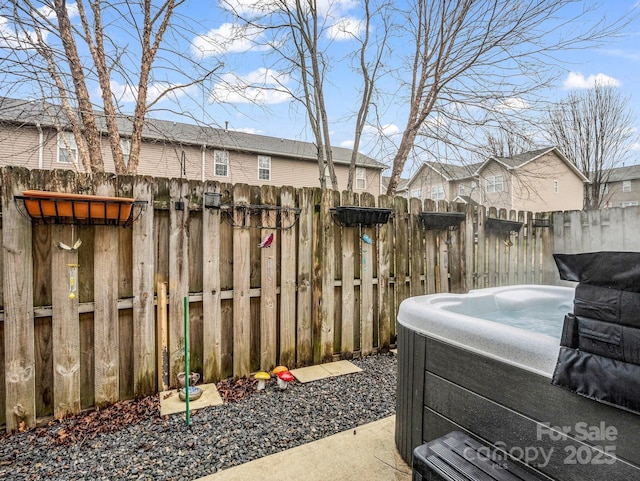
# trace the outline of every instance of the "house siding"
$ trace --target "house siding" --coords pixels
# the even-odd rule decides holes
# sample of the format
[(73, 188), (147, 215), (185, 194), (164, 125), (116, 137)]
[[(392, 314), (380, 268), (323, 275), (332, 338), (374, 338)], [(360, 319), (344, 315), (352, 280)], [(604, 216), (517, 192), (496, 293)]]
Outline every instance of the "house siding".
[[(512, 173), (496, 161), (492, 161), (485, 166), (480, 173), (479, 184), (483, 204), (489, 206), (495, 207), (498, 209), (517, 209), (513, 202), (512, 191)], [(503, 190), (498, 192), (487, 192), (487, 179), (491, 177), (499, 176), (503, 175)]]
[[(258, 180), (258, 154), (229, 150), (229, 176), (223, 177), (214, 175), (214, 150), (226, 150), (209, 146), (187, 145), (176, 142), (162, 141), (145, 141), (141, 149), (137, 174), (161, 177), (175, 178), (181, 176), (181, 160), (184, 151), (185, 179), (212, 180), (233, 183), (246, 183), (252, 185), (289, 185), (295, 187), (320, 187), (318, 165), (314, 160), (288, 158), (271, 155), (271, 180)], [(0, 165), (14, 165), (34, 169), (39, 169), (39, 133), (37, 127), (2, 125), (0, 129), (0, 141), (3, 153), (0, 159)], [(71, 165), (57, 162), (57, 133), (53, 128), (43, 129), (42, 169), (71, 169)], [(354, 175), (354, 192), (367, 192), (376, 196), (380, 194), (380, 180), (381, 170), (367, 167), (366, 172), (366, 189), (357, 189)], [(116, 172), (108, 137), (102, 136), (101, 148), (106, 172)], [(348, 178), (348, 166), (344, 164), (335, 164), (339, 189), (346, 189)], [(80, 161), (78, 161), (77, 171), (85, 171)]]
[[(449, 180), (439, 172), (425, 163), (408, 182), (403, 191), (407, 197), (415, 197), (414, 191), (421, 189), (421, 199), (430, 199), (432, 186), (439, 185), (444, 186), (445, 200), (452, 201), (461, 196), (465, 202), (471, 201), (491, 208), (539, 212), (570, 210), (579, 210), (583, 209), (584, 179), (579, 172), (567, 163), (557, 149), (542, 149), (538, 152), (526, 153), (517, 158), (498, 159), (492, 158), (482, 165), (471, 165), (464, 171), (459, 167), (447, 166), (446, 170), (453, 172), (453, 179)], [(487, 188), (488, 179), (502, 175), (502, 190), (490, 193)], [(640, 194), (640, 185), (631, 187)], [(459, 188), (463, 184), (465, 188), (464, 192), (459, 194)], [(478, 167), (478, 172), (471, 173)], [(554, 189), (557, 181), (558, 190)]]
[(623, 181), (618, 181), (607, 183), (608, 189), (608, 193), (606, 197), (605, 207), (620, 207), (634, 205), (640, 205), (640, 179), (628, 179), (631, 188), (629, 192), (623, 192)]
[(419, 189), (421, 190), (421, 200), (430, 199), (432, 198), (432, 188), (439, 186), (443, 188), (445, 196), (444, 200), (449, 201), (453, 200), (451, 193), (451, 189), (450, 182), (446, 180), (443, 176), (436, 172), (431, 168), (425, 167), (411, 182), (407, 184), (407, 197), (414, 197), (413, 191)]
[[(536, 160), (519, 168), (518, 173), (514, 178), (514, 208), (518, 210), (528, 210), (540, 212), (545, 211), (579, 210), (583, 209), (584, 183), (569, 166), (554, 154), (549, 153)], [(558, 181), (558, 192), (555, 192), (554, 181)]]

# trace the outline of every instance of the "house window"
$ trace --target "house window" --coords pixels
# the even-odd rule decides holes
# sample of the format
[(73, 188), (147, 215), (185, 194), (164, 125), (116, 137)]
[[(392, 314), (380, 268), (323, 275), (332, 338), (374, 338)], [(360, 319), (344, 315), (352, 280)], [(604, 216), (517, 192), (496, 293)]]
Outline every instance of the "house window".
[(607, 194), (608, 194), (609, 189), (608, 188), (608, 184), (604, 183), (606, 184), (600, 184), (599, 188), (600, 194), (601, 196)]
[(271, 180), (271, 157), (267, 156), (258, 156), (258, 179), (267, 181)]
[(490, 176), (486, 178), (486, 193), (502, 192), (504, 189), (504, 180), (502, 175), (497, 175), (495, 176)]
[(441, 185), (431, 186), (431, 199), (434, 200), (442, 200), (445, 198), (444, 187)]
[(620, 206), (624, 208), (625, 207), (633, 206), (637, 206), (638, 205), (638, 201), (624, 201), (620, 203)]
[(214, 150), (214, 175), (217, 176), (228, 177), (229, 173), (228, 174), (228, 169), (229, 159), (228, 152), (224, 151)]
[(366, 189), (366, 169), (361, 167), (357, 167), (356, 170), (356, 189), (358, 189), (362, 190)]
[(125, 166), (128, 166), (130, 155), (131, 142), (130, 139), (121, 138), (120, 140), (120, 144), (123, 156), (123, 159)]
[(554, 193), (559, 193), (559, 181), (554, 179), (553, 184)]
[(73, 133), (65, 132), (60, 132), (58, 135), (58, 145), (57, 162), (59, 163), (72, 164), (77, 162), (77, 145)]
[(630, 180), (626, 180), (622, 182), (622, 192), (628, 193), (626, 192), (631, 192), (631, 182)]
[(411, 197), (418, 198), (422, 198), (422, 190), (420, 189), (413, 189), (411, 192)]
[(465, 185), (463, 184), (459, 184), (458, 189), (458, 195), (465, 195)]

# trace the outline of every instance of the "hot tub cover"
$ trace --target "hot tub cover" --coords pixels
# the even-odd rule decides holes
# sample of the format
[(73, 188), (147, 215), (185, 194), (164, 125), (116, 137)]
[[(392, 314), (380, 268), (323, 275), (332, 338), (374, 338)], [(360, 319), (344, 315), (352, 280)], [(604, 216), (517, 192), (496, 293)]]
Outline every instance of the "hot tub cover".
[(557, 364), (552, 379), (552, 383), (583, 396), (640, 414), (640, 252), (596, 252), (581, 254), (554, 254), (561, 279), (579, 282), (574, 299), (574, 312), (565, 316)]

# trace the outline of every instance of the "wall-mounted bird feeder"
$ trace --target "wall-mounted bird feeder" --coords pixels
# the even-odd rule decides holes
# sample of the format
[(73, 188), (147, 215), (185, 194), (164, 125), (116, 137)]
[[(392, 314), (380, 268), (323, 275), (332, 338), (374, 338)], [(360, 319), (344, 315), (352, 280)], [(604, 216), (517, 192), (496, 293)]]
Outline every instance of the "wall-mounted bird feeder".
[(461, 222), (465, 220), (466, 215), (461, 212), (421, 212), (419, 215), (423, 228), (427, 230), (445, 230), (458, 228)]
[(504, 219), (488, 217), (486, 221), (487, 230), (498, 233), (503, 233), (508, 234), (512, 232), (519, 232), (519, 231), (523, 225), (523, 222), (515, 221)]
[(141, 213), (147, 201), (137, 201), (132, 198), (110, 197), (46, 191), (28, 190), (19, 195), (14, 196), (18, 209), (23, 215), (27, 214), (35, 223), (52, 224), (116, 225), (126, 226), (133, 223)]
[(365, 207), (353, 206), (339, 206), (334, 209), (331, 209), (334, 221), (339, 225), (345, 227), (359, 226), (368, 227), (385, 224), (388, 222), (392, 209), (386, 208)]

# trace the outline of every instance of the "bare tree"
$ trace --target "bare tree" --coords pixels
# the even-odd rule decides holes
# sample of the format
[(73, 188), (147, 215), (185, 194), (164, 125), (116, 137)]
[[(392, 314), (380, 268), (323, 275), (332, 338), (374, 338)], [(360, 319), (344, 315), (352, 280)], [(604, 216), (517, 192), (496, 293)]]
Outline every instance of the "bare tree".
[(547, 118), (549, 127), (547, 134), (549, 141), (560, 148), (563, 152), (580, 170), (591, 181), (585, 190), (584, 209), (597, 209), (602, 207), (607, 199), (604, 189), (612, 168), (622, 165), (637, 135), (632, 130), (632, 114), (629, 108), (629, 98), (623, 96), (617, 87), (596, 84), (593, 88), (581, 91), (573, 91), (562, 101), (549, 110)]
[[(6, 81), (19, 83), (25, 80), (36, 85), (43, 99), (58, 99), (77, 144), (79, 156), (85, 171), (104, 171), (104, 161), (101, 149), (101, 121), (105, 124), (116, 173), (121, 174), (137, 172), (145, 118), (150, 108), (168, 94), (200, 82), (213, 73), (216, 69), (203, 70), (177, 85), (152, 74), (160, 61), (165, 71), (185, 72), (178, 64), (186, 59), (180, 52), (165, 45), (164, 38), (170, 30), (176, 36), (183, 26), (175, 25), (178, 16), (177, 11), (186, 0), (165, 0), (158, 2), (147, 0), (132, 0), (124, 2), (97, 0), (77, 0), (72, 6), (63, 0), (12, 0), (3, 4), (1, 15), (9, 21), (0, 34), (2, 44), (10, 49), (10, 54), (0, 61), (11, 72)], [(130, 125), (127, 133), (130, 143), (128, 163), (125, 162), (122, 146), (122, 124), (118, 122), (125, 98), (132, 98), (135, 104), (132, 115), (127, 115)], [(101, 101), (95, 102), (91, 97), (92, 86), (98, 84)], [(71, 21), (69, 10), (73, 6), (80, 20), (79, 26)], [(158, 54), (163, 47), (170, 54), (158, 60)], [(154, 97), (149, 98), (149, 87), (154, 84)], [(198, 65), (192, 61), (191, 67)]]
[(526, 151), (535, 149), (536, 145), (532, 138), (526, 135), (526, 130), (513, 126), (509, 126), (505, 124), (502, 128), (492, 131), (485, 131), (484, 140), (483, 144), (478, 149), (482, 160), (492, 156), (499, 157), (511, 157)]
[(572, 1), (568, 0), (546, 0), (535, 2), (512, 2), (501, 0), (413, 0), (408, 10), (398, 12), (403, 18), (402, 28), (412, 55), (401, 74), (410, 79), (404, 89), (410, 92), (407, 104), (407, 118), (394, 160), (387, 194), (394, 193), (406, 162), (415, 145), (418, 135), (429, 136), (429, 120), (437, 124), (436, 131), (440, 141), (444, 130), (447, 135), (462, 136), (451, 128), (455, 122), (481, 124), (470, 117), (463, 119), (460, 114), (464, 108), (484, 109), (502, 100), (515, 99), (549, 85), (559, 69), (552, 70), (554, 53), (572, 48), (584, 48), (620, 31), (629, 18), (607, 25), (601, 21), (591, 25), (586, 21), (587, 9), (573, 17), (560, 20), (555, 15)]
[[(296, 80), (293, 87), (280, 83), (278, 88), (286, 92), (303, 107), (318, 150), (319, 180), (321, 187), (326, 187), (326, 178), (328, 173), (333, 189), (339, 189), (333, 158), (329, 114), (327, 107), (325, 87), (331, 84), (330, 72), (335, 65), (351, 58), (355, 59), (354, 67), (363, 78), (354, 126), (354, 142), (350, 163), (347, 189), (352, 191), (354, 174), (362, 134), (367, 122), (370, 107), (374, 98), (376, 81), (381, 73), (382, 60), (389, 30), (385, 28), (379, 29), (381, 36), (372, 39), (370, 26), (373, 18), (378, 17), (385, 23), (385, 12), (389, 5), (386, 1), (363, 0), (362, 5), (363, 10), (362, 33), (352, 31), (349, 25), (342, 25), (334, 10), (339, 8), (342, 2), (335, 0), (319, 2), (315, 0), (266, 0), (256, 3), (252, 12), (240, 11), (247, 6), (242, 4), (239, 9), (232, 0), (224, 2), (227, 8), (246, 26), (272, 32), (273, 38), (267, 41), (271, 54), (275, 54), (275, 65), (285, 64), (284, 71)], [(338, 60), (331, 56), (333, 43), (331, 31), (357, 44), (350, 54)]]

